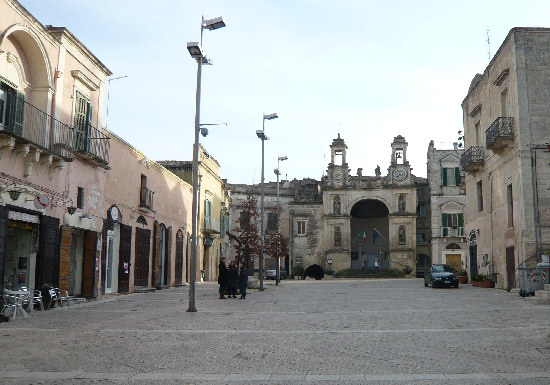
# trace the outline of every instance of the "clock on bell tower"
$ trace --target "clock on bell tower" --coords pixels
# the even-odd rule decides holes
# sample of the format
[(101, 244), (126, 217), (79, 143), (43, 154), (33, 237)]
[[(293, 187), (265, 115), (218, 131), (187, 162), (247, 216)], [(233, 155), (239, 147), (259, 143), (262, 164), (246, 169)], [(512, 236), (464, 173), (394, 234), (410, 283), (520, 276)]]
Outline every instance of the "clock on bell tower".
[(349, 170), (346, 160), (346, 152), (347, 146), (338, 132), (338, 137), (334, 139), (330, 146), (331, 150), (331, 163), (328, 164), (327, 173), (329, 184), (334, 187), (342, 187), (348, 184)]
[(388, 169), (388, 175), (390, 178), (392, 184), (410, 184), (411, 180), (411, 168), (406, 156), (407, 148), (408, 144), (403, 136), (399, 135), (394, 138), (392, 145), (392, 156), (390, 166)]

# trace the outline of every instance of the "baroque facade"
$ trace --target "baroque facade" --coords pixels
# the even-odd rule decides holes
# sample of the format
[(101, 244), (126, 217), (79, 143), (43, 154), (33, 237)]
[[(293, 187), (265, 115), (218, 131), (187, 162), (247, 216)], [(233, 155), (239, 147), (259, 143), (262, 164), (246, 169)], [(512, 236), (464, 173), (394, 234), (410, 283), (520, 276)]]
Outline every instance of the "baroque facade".
[[(427, 189), (427, 180), (412, 175), (412, 168), (407, 159), (407, 141), (401, 136), (396, 136), (391, 145), (391, 156), (386, 175), (382, 175), (378, 166), (374, 176), (364, 176), (359, 168), (356, 176), (351, 176), (346, 159), (347, 146), (339, 134), (331, 145), (331, 161), (327, 168), (327, 175), (320, 180), (308, 179), (281, 182), (280, 192), (282, 233), (289, 238), (289, 259), (285, 267), (319, 265), (326, 270), (338, 271), (348, 269), (362, 270), (367, 269), (385, 269), (394, 268), (414, 273), (416, 269), (417, 233), (418, 225), (428, 237), (422, 248), (422, 254), (431, 254), (429, 243), (429, 218), (417, 222), (418, 191)], [(248, 194), (259, 196), (259, 186), (231, 185), (233, 201), (230, 230), (234, 234), (237, 223), (239, 206), (237, 202)], [(275, 183), (269, 183), (266, 189), (266, 210), (268, 214), (276, 211)], [(424, 204), (428, 204), (427, 193), (423, 193)]]
[(550, 166), (549, 136), (550, 118), (549, 112), (550, 98), (548, 84), (550, 80), (550, 28), (513, 28), (509, 33), (483, 73), (475, 75), (465, 98), (462, 103), (466, 150), (461, 157), (461, 168), (466, 172), (465, 185), (467, 199), (466, 208), (466, 232), (469, 250), (468, 267), (470, 275), (481, 273), (492, 275), (498, 288), (512, 288), (516, 286), (517, 278), (516, 267), (534, 265), (541, 260), (541, 254), (550, 250)]

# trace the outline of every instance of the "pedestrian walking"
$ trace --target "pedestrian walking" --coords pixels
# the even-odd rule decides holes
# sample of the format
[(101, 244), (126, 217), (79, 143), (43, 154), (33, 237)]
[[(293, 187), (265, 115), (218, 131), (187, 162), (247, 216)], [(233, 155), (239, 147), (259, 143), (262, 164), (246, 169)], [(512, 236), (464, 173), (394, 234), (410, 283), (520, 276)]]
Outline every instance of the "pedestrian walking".
[(227, 298), (223, 295), (227, 292), (228, 271), (226, 266), (225, 263), (226, 258), (225, 257), (221, 257), (220, 262), (218, 268), (219, 270), (218, 275), (219, 291), (219, 295), (220, 293), (219, 299), (223, 299)]
[(228, 267), (228, 298), (237, 298), (236, 294), (237, 294), (238, 283), (239, 279), (238, 274), (239, 274), (237, 265), (236, 265), (235, 261), (231, 261)]
[(246, 261), (241, 261), (240, 263), (239, 282), (241, 292), (241, 296), (240, 299), (245, 299), (246, 297), (246, 293), (248, 278), (247, 270), (245, 264), (246, 266)]

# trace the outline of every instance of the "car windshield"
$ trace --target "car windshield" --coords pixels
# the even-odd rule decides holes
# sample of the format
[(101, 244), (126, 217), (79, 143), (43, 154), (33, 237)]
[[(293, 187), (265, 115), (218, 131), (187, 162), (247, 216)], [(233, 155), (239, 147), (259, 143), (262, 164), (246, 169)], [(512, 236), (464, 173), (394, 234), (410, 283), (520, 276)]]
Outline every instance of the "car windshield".
[(454, 269), (451, 266), (447, 265), (436, 265), (432, 266), (432, 272), (447, 272), (454, 273)]

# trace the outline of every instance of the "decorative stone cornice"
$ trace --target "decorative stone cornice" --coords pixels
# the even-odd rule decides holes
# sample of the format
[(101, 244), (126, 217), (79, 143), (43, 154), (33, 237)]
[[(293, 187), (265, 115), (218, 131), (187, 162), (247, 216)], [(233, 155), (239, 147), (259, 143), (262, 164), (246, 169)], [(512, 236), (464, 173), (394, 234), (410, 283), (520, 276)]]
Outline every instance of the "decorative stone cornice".
[(73, 78), (77, 79), (89, 89), (92, 91), (97, 91), (95, 90), (99, 89), (99, 85), (96, 85), (95, 83), (79, 70), (72, 70), (70, 74), (74, 77)]
[(509, 69), (504, 69), (498, 76), (493, 83), (496, 86), (500, 86), (507, 78), (509, 74)]

